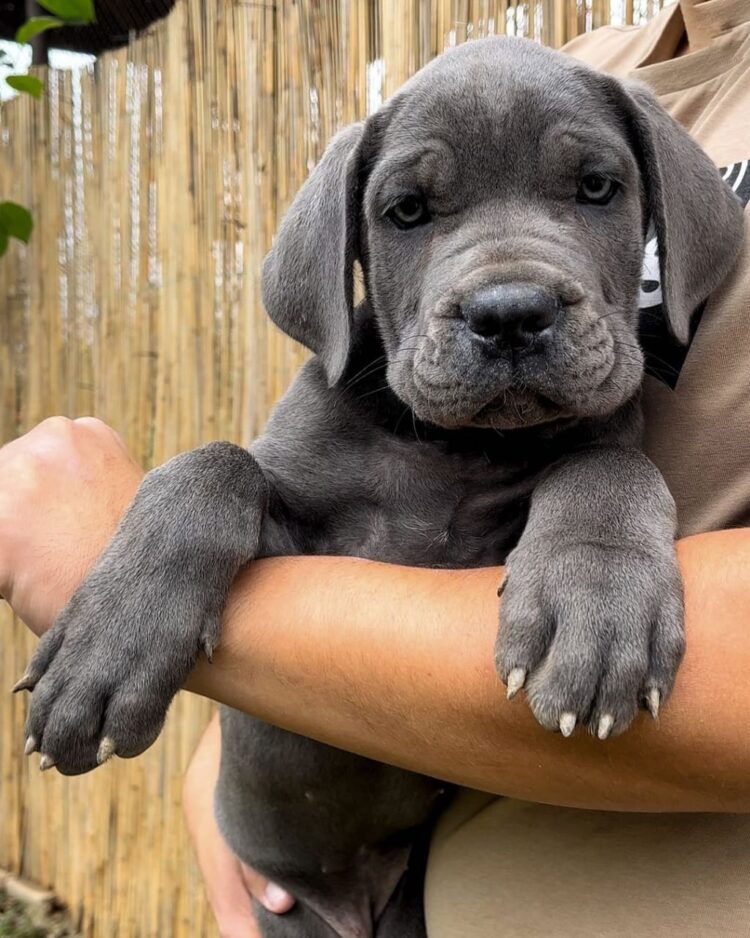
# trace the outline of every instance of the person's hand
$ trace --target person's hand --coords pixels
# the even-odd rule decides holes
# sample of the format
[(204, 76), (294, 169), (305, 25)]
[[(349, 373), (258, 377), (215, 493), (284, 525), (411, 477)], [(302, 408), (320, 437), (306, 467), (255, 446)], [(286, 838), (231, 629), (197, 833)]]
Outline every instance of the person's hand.
[(293, 907), (295, 901), (288, 893), (246, 866), (233, 854), (220, 833), (213, 810), (213, 794), (218, 776), (221, 740), (217, 716), (210, 723), (193, 756), (185, 777), (183, 789), (183, 806), (187, 825), (205, 883), (208, 899), (217, 922), (222, 938), (261, 938), (254, 920), (251, 903), (253, 897), (272, 912), (281, 914)]
[(47, 630), (104, 549), (140, 483), (143, 472), (129, 454), (120, 436), (99, 419), (87, 417), (72, 420), (59, 416), (44, 421), (28, 433), (0, 448), (0, 593), (37, 636)]

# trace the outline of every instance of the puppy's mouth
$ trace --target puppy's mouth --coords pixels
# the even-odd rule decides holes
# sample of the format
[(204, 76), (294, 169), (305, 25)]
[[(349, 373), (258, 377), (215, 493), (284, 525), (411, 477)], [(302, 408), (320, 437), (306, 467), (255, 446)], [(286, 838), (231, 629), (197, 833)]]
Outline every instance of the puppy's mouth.
[(434, 319), (407, 356), (395, 356), (388, 366), (388, 381), (394, 391), (422, 420), (444, 428), (485, 427), (500, 430), (543, 426), (612, 413), (636, 388), (641, 376), (636, 353), (626, 341), (621, 351), (606, 318), (587, 306), (578, 308), (575, 317), (571, 315), (551, 335), (542, 334), (538, 343), (530, 343), (522, 355), (499, 344), (488, 352), (460, 319)]
[(537, 426), (562, 422), (569, 422), (576, 417), (569, 409), (545, 396), (528, 390), (508, 389), (480, 408), (470, 420), (471, 425), (499, 429), (508, 429)]
[(477, 427), (499, 430), (521, 429), (570, 421), (578, 417), (569, 405), (559, 402), (527, 385), (488, 380), (489, 376), (485, 374), (483, 382), (478, 375), (476, 383), (468, 381), (427, 382), (417, 371), (409, 374), (404, 383), (394, 389), (420, 419), (432, 424), (450, 429)]

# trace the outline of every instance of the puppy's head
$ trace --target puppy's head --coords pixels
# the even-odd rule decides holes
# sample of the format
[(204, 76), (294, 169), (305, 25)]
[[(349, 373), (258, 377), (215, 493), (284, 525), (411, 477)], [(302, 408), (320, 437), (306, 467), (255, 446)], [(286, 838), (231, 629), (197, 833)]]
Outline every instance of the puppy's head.
[(271, 318), (286, 332), (319, 354), (333, 385), (343, 374), (352, 340), (352, 279), (355, 260), (362, 264), (368, 305), (376, 319), (388, 358), (388, 384), (421, 419), (444, 427), (481, 426), (509, 428), (610, 413), (632, 396), (642, 380), (643, 360), (638, 341), (638, 294), (645, 234), (652, 223), (659, 241), (664, 307), (674, 337), (686, 341), (692, 312), (726, 276), (742, 240), (742, 209), (706, 156), (640, 86), (624, 84), (525, 40), (493, 39), (468, 43), (439, 57), (408, 82), (377, 114), (337, 135), (290, 208), (263, 269), (264, 299)]

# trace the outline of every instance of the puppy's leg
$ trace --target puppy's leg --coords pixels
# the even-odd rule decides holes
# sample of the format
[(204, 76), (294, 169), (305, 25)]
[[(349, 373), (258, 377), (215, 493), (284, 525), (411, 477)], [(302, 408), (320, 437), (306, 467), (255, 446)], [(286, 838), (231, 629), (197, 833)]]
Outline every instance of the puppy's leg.
[(321, 917), (300, 901), (290, 913), (280, 916), (274, 915), (255, 903), (254, 913), (263, 938), (426, 938), (423, 897), (428, 839), (425, 835), (423, 844), (415, 845), (409, 867), (402, 877), (396, 889), (372, 930), (368, 930), (368, 922), (335, 928), (326, 923)]
[(411, 853), (408, 867), (377, 923), (375, 934), (376, 938), (427, 938), (424, 908), (424, 897), (425, 879), (430, 840), (430, 831), (424, 829), (418, 836)]
[(318, 916), (303, 904), (299, 903), (289, 912), (282, 915), (277, 915), (268, 911), (258, 903), (253, 903), (253, 910), (261, 935), (265, 938), (345, 938), (333, 930)]
[(508, 560), (496, 654), (498, 669), (510, 695), (525, 685), (535, 717), (546, 727), (569, 735), (578, 724), (585, 724), (602, 739), (626, 730), (640, 705), (648, 708), (654, 716), (670, 691), (684, 650), (682, 585), (674, 548), (676, 517), (674, 503), (658, 470), (638, 451), (604, 445), (584, 451), (559, 463), (535, 490), (526, 529)]
[(256, 555), (268, 499), (268, 485), (257, 463), (247, 451), (228, 443), (213, 443), (182, 455), (147, 474), (108, 548), (39, 645), (22, 682), (33, 689), (26, 731), (29, 750), (36, 749), (63, 774), (77, 774), (91, 769), (114, 754), (129, 758), (144, 751), (159, 734), (171, 699), (184, 682), (201, 651), (210, 657), (219, 637), (221, 615), (231, 583), (240, 567)]

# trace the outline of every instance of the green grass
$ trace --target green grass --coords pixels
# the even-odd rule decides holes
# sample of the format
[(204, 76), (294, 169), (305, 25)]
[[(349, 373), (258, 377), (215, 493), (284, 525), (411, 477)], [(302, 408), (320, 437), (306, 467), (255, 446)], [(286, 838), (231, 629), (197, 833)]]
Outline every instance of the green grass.
[(18, 904), (9, 902), (0, 892), (0, 938), (47, 938), (47, 932), (41, 928), (32, 925), (23, 909)]
[(64, 915), (57, 913), (50, 917), (48, 921), (42, 924), (33, 922), (21, 904), (9, 898), (6, 893), (0, 890), (0, 938), (77, 938), (76, 933)]

